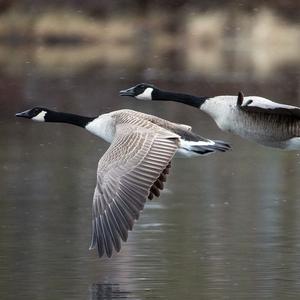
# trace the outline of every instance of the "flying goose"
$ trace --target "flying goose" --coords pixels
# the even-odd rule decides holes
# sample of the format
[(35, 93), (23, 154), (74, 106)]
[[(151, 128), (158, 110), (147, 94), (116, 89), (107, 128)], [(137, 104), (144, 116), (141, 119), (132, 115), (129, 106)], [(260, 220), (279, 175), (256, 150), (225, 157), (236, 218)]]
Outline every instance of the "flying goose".
[(254, 96), (250, 96), (244, 97), (241, 92), (236, 96), (199, 97), (187, 94), (165, 91), (161, 90), (153, 85), (142, 83), (126, 90), (119, 91), (121, 96), (129, 96), (144, 100), (159, 100), (180, 102), (197, 108), (209, 114), (215, 121), (220, 129), (233, 133), (245, 138), (266, 146), (288, 150), (300, 150), (300, 108), (294, 106), (277, 103), (262, 97)]
[(16, 114), (17, 117), (22, 117), (41, 122), (56, 122), (67, 123), (79, 126), (110, 143), (110, 147), (99, 160), (97, 174), (97, 181), (93, 199), (92, 216), (92, 237), (90, 249), (98, 248), (99, 258), (105, 254), (110, 258), (114, 249), (119, 253), (121, 246), (121, 240), (126, 241), (128, 236), (128, 230), (132, 230), (134, 223), (138, 218), (147, 198), (151, 200), (155, 196), (159, 196), (170, 168), (172, 157), (178, 152), (189, 157), (203, 155), (217, 151), (224, 152), (231, 147), (224, 142), (205, 139), (191, 131), (191, 127), (186, 125), (174, 123), (154, 116), (127, 109), (115, 111), (95, 117), (89, 117), (54, 111), (44, 108), (38, 107)]

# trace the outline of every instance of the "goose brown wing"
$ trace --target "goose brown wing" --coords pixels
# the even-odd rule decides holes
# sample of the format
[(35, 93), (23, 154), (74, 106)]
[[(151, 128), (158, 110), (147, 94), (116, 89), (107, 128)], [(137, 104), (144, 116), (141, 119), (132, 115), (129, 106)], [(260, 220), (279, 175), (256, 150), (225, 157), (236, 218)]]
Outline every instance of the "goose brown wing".
[(240, 92), (238, 96), (237, 104), (240, 109), (246, 112), (251, 113), (256, 113), (269, 114), (281, 116), (286, 116), (293, 117), (299, 120), (300, 116), (300, 110), (298, 107), (274, 102), (267, 99), (257, 99), (257, 97), (245, 97), (245, 100), (243, 94)]
[(138, 219), (141, 210), (143, 210), (147, 197), (151, 198), (155, 195), (160, 184), (165, 178), (165, 174), (169, 167), (169, 164), (177, 149), (178, 140), (178, 136), (172, 133), (164, 134), (160, 132), (156, 133), (150, 130), (140, 129), (133, 130), (125, 126), (118, 125), (116, 135), (111, 145), (99, 161), (97, 175), (97, 183), (94, 194), (92, 213), (92, 239), (90, 249), (97, 247), (99, 256), (103, 256), (105, 252), (108, 257), (112, 256), (113, 248), (118, 252), (121, 247), (121, 239), (126, 242), (128, 234), (128, 230), (132, 230), (134, 221)]
[(276, 115), (281, 116), (286, 116), (293, 117), (299, 119), (300, 119), (300, 109), (296, 107), (287, 107), (289, 108), (283, 107), (264, 107), (252, 105), (253, 106), (247, 105), (245, 106), (241, 106), (241, 109), (246, 112), (253, 113), (259, 113)]

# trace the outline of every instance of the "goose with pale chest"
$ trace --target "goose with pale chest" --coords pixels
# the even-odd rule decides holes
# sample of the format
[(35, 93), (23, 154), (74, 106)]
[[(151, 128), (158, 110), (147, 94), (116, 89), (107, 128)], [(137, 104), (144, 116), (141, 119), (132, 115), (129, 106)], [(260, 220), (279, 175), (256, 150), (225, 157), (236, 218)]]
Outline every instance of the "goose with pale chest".
[(198, 97), (193, 95), (162, 90), (150, 84), (142, 83), (126, 90), (120, 91), (120, 95), (134, 97), (141, 100), (150, 100), (173, 101), (181, 103), (198, 108), (211, 116), (214, 120), (220, 129), (236, 134), (244, 138), (258, 143), (267, 146), (287, 150), (300, 150), (300, 108), (295, 106), (288, 105), (274, 102), (265, 98), (256, 96), (245, 96), (240, 92), (237, 96), (229, 95), (210, 97)]
[(115, 249), (118, 253), (121, 248), (121, 240), (126, 241), (128, 236), (128, 230), (132, 230), (134, 223), (139, 217), (147, 198), (151, 200), (155, 196), (159, 196), (170, 168), (172, 158), (177, 153), (188, 157), (206, 155), (217, 151), (226, 152), (230, 147), (227, 143), (204, 138), (191, 131), (191, 126), (171, 122), (154, 116), (127, 109), (115, 111), (95, 117), (88, 117), (61, 112), (56, 112), (45, 108), (35, 107), (35, 108), (16, 114), (16, 116), (30, 119), (34, 121), (67, 123), (81, 127), (112, 144), (100, 159), (98, 165), (96, 186), (93, 199), (92, 214), (92, 237), (90, 249), (97, 248), (100, 257), (106, 254), (109, 258)]

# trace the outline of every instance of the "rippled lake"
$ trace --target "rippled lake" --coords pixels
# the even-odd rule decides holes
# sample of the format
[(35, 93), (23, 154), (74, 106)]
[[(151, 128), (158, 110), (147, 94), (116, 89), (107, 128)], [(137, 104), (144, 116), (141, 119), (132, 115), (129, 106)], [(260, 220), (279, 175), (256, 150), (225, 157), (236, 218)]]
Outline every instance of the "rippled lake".
[[(6, 64), (1, 64), (0, 83), (0, 299), (207, 299), (300, 299), (300, 157), (298, 151), (286, 152), (264, 147), (220, 131), (209, 117), (197, 110), (177, 103), (145, 102), (119, 97), (118, 91), (143, 81), (153, 82), (162, 88), (203, 95), (234, 94), (241, 90), (247, 95), (260, 95), (273, 100), (296, 105), (300, 104), (299, 91), (300, 73), (298, 64), (288, 64), (264, 78), (245, 68), (240, 72), (227, 70), (222, 74), (215, 72), (189, 77), (189, 71), (182, 66), (180, 51), (160, 70), (160, 64), (144, 61), (141, 51), (138, 63), (129, 61), (121, 66), (110, 64), (99, 64), (79, 72), (47, 71), (32, 59), (37, 49), (21, 48), (7, 56)], [(35, 106), (43, 106), (62, 111), (92, 116), (118, 109), (129, 108), (153, 114), (173, 121), (192, 125), (194, 131), (206, 137), (228, 141), (234, 146), (232, 151), (200, 158), (174, 160), (166, 187), (160, 198), (148, 203), (129, 236), (128, 242), (123, 244), (121, 252), (111, 258), (98, 259), (96, 252), (88, 250), (91, 230), (91, 207), (98, 160), (108, 147), (106, 143), (81, 129), (65, 124), (36, 123), (14, 117), (15, 113)], [(23, 53), (19, 69), (9, 67)], [(228, 67), (233, 61), (229, 50), (224, 59)]]
[[(21, 86), (10, 79), (16, 87), (8, 98), (2, 98), (0, 135), (1, 139), (0, 160), (1, 164), (0, 257), (0, 294), (2, 299), (124, 299), (200, 299), (278, 299), (297, 298), (300, 291), (300, 187), (300, 158), (298, 152), (284, 152), (263, 147), (219, 131), (209, 118), (197, 110), (174, 103), (146, 103), (117, 97), (118, 89), (129, 86), (131, 82), (121, 81), (109, 85), (100, 78), (81, 83), (80, 78), (74, 78), (64, 86), (64, 80), (58, 84), (50, 79), (44, 78), (33, 87)], [(79, 128), (58, 124), (36, 123), (14, 118), (14, 113), (38, 104), (75, 113), (91, 115), (126, 107), (155, 114), (176, 121), (192, 124), (195, 131), (207, 137), (223, 139), (232, 143), (234, 149), (229, 153), (213, 155), (197, 159), (174, 159), (166, 189), (159, 199), (149, 202), (119, 254), (110, 259), (98, 259), (96, 253), (89, 251), (91, 206), (97, 161), (107, 148), (107, 144)], [(26, 99), (26, 88), (36, 92), (30, 100)], [(193, 87), (185, 83), (184, 90)], [(2, 92), (9, 88), (2, 86)]]

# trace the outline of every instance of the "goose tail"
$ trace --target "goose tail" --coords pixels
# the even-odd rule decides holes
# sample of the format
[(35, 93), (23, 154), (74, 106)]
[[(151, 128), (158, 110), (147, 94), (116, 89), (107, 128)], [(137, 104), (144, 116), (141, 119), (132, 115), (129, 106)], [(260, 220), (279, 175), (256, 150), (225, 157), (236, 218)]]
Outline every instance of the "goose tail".
[(227, 143), (223, 141), (217, 140), (211, 140), (207, 139), (198, 141), (189, 141), (184, 139), (180, 139), (180, 147), (177, 152), (178, 152), (179, 156), (188, 157), (190, 157), (202, 155), (206, 155), (217, 152), (225, 152), (231, 149), (231, 146)]

